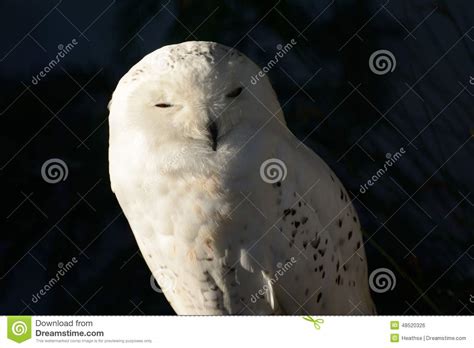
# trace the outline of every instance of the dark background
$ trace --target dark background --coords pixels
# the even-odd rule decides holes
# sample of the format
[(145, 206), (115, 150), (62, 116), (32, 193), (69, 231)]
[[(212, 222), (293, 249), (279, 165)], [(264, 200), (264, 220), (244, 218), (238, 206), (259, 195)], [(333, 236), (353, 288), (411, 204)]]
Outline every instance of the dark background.
[[(472, 314), (474, 310), (474, 241), (473, 119), (474, 71), (474, 5), (472, 0), (338, 1), (162, 1), (101, 0), (89, 1), (11, 1), (0, 1), (0, 177), (2, 209), (0, 215), (0, 311), (6, 313), (62, 314), (173, 314), (165, 298), (150, 287), (150, 273), (140, 254), (125, 218), (109, 186), (107, 155), (108, 137), (107, 104), (119, 78), (145, 54), (167, 44), (191, 40), (212, 40), (237, 48), (263, 67), (276, 54), (277, 46), (295, 39), (298, 43), (269, 74), (291, 130), (329, 164), (351, 192), (364, 229), (370, 271), (383, 267), (391, 269), (397, 277), (394, 290), (374, 295), (379, 314)], [(384, 76), (370, 72), (368, 60), (372, 52), (383, 48), (391, 51), (396, 58), (396, 69)], [(49, 158), (60, 158), (68, 165), (67, 180), (52, 185), (42, 180), (41, 167)], [(394, 153), (403, 145), (407, 153), (364, 195), (358, 188), (382, 167), (387, 153)], [(32, 78), (57, 55), (59, 45), (68, 43), (75, 38), (79, 44), (38, 84), (32, 84)], [(58, 272), (58, 264), (70, 261), (75, 256), (79, 262), (36, 304), (31, 299)]]

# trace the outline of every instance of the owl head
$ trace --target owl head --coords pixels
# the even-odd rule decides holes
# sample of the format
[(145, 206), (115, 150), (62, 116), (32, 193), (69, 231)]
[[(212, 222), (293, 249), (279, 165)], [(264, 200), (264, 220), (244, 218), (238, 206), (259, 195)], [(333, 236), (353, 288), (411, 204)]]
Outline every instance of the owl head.
[(216, 151), (229, 145), (225, 138), (231, 138), (235, 147), (249, 139), (243, 134), (252, 134), (265, 124), (277, 120), (284, 125), (284, 119), (276, 96), (267, 77), (256, 64), (237, 50), (214, 42), (204, 42), (192, 41), (163, 47), (147, 55), (127, 72), (119, 82), (109, 106), (111, 137), (123, 135), (142, 139), (145, 143), (155, 146), (172, 143), (190, 145), (212, 151)]

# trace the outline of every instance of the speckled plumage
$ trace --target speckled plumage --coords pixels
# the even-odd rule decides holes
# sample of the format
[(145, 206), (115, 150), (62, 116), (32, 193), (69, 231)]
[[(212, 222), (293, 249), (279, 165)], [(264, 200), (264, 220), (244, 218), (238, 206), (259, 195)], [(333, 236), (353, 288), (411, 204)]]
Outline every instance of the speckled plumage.
[[(129, 222), (145, 260), (162, 287), (167, 299), (178, 314), (350, 314), (371, 313), (375, 311), (368, 288), (367, 267), (358, 218), (345, 189), (330, 168), (316, 155), (298, 141), (286, 126), (280, 106), (267, 77), (254, 84), (250, 83), (251, 77), (260, 71), (256, 65), (236, 50), (212, 42), (187, 42), (161, 48), (145, 57), (120, 80), (110, 105), (110, 174), (112, 187)], [(264, 161), (273, 158), (283, 161), (287, 168), (287, 177), (272, 184), (261, 179), (260, 168)], [(211, 138), (210, 123), (216, 127)]]

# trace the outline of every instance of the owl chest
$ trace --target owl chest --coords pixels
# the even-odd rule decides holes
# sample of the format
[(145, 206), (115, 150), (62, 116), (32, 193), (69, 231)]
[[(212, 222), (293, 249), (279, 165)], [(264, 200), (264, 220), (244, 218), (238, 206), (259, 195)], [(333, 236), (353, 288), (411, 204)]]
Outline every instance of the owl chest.
[(189, 247), (191, 256), (195, 252), (190, 247), (199, 245), (203, 251), (196, 251), (198, 257), (206, 257), (205, 250), (215, 242), (218, 232), (230, 222), (230, 210), (232, 198), (224, 191), (216, 178), (211, 176), (206, 177), (183, 178), (166, 176), (152, 181), (142, 180), (127, 189), (131, 192), (123, 195), (128, 198), (120, 201), (136, 237), (147, 244), (161, 245), (167, 252), (177, 249), (182, 249), (184, 245)]
[[(238, 303), (237, 288), (238, 283), (236, 269), (233, 265), (238, 264), (240, 256), (239, 246), (250, 243), (246, 221), (243, 216), (248, 216), (252, 208), (243, 199), (240, 192), (230, 192), (223, 189), (216, 177), (210, 176), (190, 179), (176, 178), (166, 178), (152, 182), (136, 184), (128, 206), (126, 210), (132, 229), (144, 258), (159, 284), (164, 288), (167, 297), (178, 312), (191, 313), (195, 310), (216, 313), (222, 310), (224, 303), (222, 299), (227, 298), (226, 307), (240, 305), (233, 302), (234, 297)], [(232, 294), (226, 292), (233, 288)]]

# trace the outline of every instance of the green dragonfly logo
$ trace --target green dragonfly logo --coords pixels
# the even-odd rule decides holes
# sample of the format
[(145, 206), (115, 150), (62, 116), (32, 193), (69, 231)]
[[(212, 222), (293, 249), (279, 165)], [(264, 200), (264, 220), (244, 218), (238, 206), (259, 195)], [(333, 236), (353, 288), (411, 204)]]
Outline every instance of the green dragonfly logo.
[(321, 326), (324, 322), (324, 320), (320, 318), (316, 318), (316, 319), (308, 315), (308, 316), (303, 317), (304, 320), (311, 322), (316, 330), (320, 330)]

